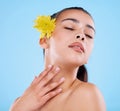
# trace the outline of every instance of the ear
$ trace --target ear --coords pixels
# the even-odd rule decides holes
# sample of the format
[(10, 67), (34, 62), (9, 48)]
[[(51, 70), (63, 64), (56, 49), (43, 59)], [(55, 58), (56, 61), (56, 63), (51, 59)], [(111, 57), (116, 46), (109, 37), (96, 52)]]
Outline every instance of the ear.
[(40, 46), (44, 49), (47, 49), (49, 45), (48, 44), (48, 40), (45, 36), (44, 38), (40, 38), (39, 42)]

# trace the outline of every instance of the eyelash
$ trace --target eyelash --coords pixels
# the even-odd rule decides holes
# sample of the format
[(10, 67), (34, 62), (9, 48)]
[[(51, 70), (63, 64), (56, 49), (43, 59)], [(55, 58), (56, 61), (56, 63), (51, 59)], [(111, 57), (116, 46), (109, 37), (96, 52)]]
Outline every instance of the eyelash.
[(85, 34), (88, 38), (93, 39), (93, 37), (87, 34)]
[(71, 31), (75, 30), (73, 28), (65, 27), (64, 28)]
[[(66, 29), (72, 31), (76, 30), (75, 29), (67, 27), (63, 27)], [(84, 35), (91, 39), (93, 39), (93, 37), (87, 34)]]

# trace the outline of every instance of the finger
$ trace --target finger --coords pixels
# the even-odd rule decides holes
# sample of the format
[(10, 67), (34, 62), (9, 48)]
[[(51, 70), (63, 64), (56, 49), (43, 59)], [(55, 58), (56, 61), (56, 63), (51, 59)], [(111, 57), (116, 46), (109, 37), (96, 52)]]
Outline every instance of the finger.
[(43, 96), (44, 95), (51, 91), (52, 90), (56, 88), (61, 84), (63, 83), (65, 79), (64, 78), (63, 76), (58, 82), (55, 82), (50, 84), (45, 87), (44, 88), (40, 93), (39, 95)]
[(49, 100), (57, 95), (62, 92), (62, 89), (60, 88), (58, 89), (56, 89), (56, 90), (49, 93), (42, 97), (43, 98), (39, 97), (41, 98), (40, 101), (42, 101), (42, 105), (43, 105)]
[(36, 84), (37, 76), (34, 77), (34, 78), (34, 79), (31, 84), (32, 86), (35, 82)]
[(61, 70), (59, 69), (61, 68), (57, 67), (56, 68), (48, 73), (48, 75), (43, 78), (40, 82), (38, 86), (39, 88), (42, 87), (43, 87), (47, 84), (48, 84), (49, 81), (53, 79), (56, 74)]
[(48, 75), (49, 71), (51, 71), (53, 67), (52, 65), (48, 65), (48, 67), (41, 73), (40, 73), (38, 77), (40, 81), (47, 73)]
[(53, 67), (52, 65), (48, 65), (48, 66), (44, 71), (40, 73), (38, 77), (36, 75), (35, 77), (32, 83), (32, 84), (37, 83), (43, 79), (41, 78), (45, 78), (43, 77), (48, 74), (50, 70), (51, 71)]

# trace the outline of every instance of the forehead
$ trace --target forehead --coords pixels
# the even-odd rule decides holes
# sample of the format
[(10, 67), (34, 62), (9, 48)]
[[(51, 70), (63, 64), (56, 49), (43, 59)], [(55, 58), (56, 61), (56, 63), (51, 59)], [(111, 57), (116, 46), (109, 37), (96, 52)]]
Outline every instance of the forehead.
[(94, 28), (94, 22), (92, 18), (89, 16), (91, 15), (89, 15), (83, 11), (81, 10), (75, 9), (72, 9), (64, 11), (61, 13), (60, 14), (57, 19), (57, 22), (59, 22), (63, 20), (68, 18), (72, 18), (76, 19), (81, 23), (85, 24), (89, 24), (93, 26)]

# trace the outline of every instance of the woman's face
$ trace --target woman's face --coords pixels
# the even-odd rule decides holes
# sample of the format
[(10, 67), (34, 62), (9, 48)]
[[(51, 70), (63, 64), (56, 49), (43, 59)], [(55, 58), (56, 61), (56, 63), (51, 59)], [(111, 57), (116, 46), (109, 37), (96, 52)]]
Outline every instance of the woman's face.
[(59, 16), (56, 21), (56, 26), (51, 38), (50, 38), (49, 42), (49, 46), (48, 51), (49, 55), (51, 58), (53, 62), (63, 63), (70, 64), (78, 65), (79, 66), (84, 64), (87, 63), (89, 57), (93, 48), (94, 40), (94, 36), (95, 32), (94, 27), (94, 23), (92, 19), (89, 15), (82, 11), (74, 9), (70, 9), (72, 10), (69, 10), (62, 12)]

